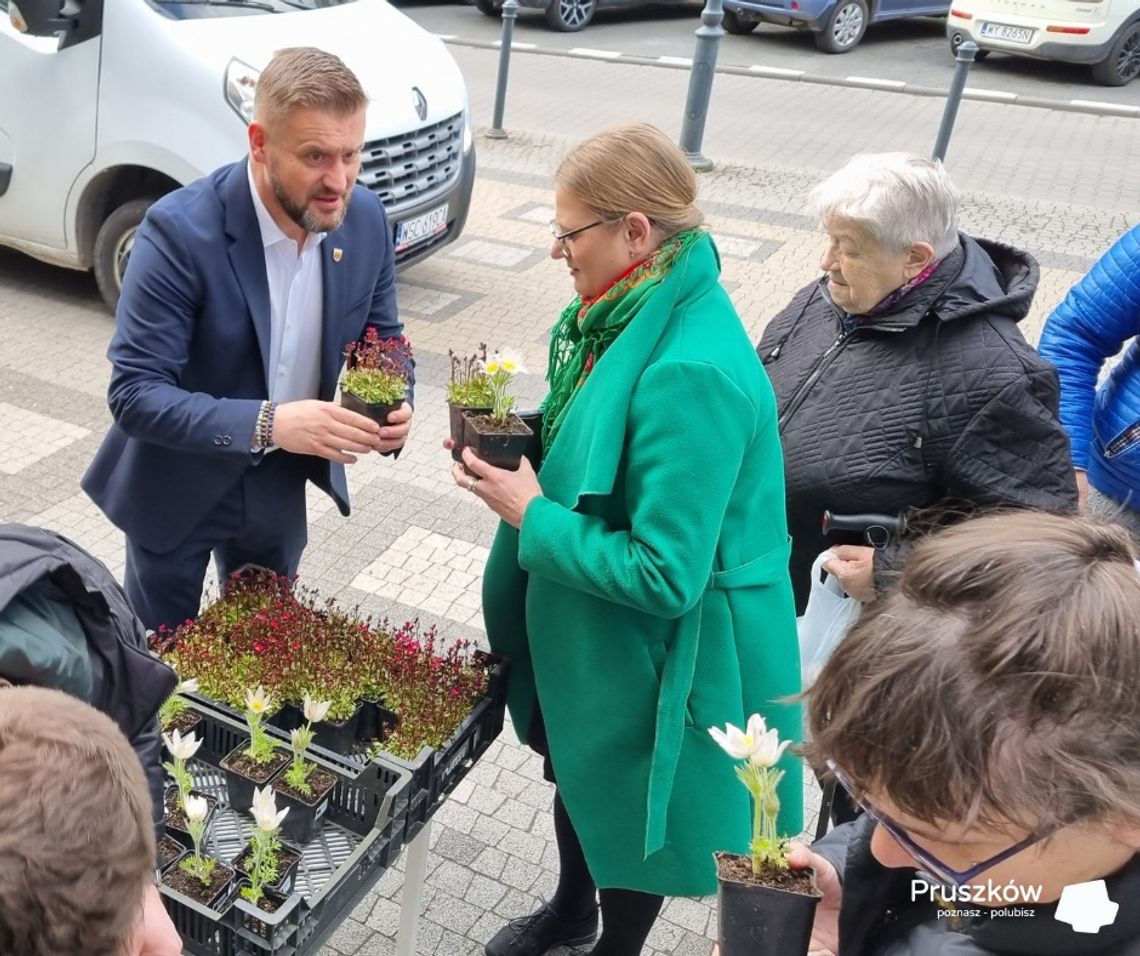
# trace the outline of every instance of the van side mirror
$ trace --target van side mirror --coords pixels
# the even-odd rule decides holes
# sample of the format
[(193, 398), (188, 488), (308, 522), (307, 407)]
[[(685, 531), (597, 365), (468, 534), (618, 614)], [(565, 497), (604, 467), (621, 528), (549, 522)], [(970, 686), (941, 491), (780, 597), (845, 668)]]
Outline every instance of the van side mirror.
[(48, 37), (74, 30), (78, 24), (79, 3), (74, 0), (12, 0), (9, 6), (9, 17), (16, 30), (33, 36)]

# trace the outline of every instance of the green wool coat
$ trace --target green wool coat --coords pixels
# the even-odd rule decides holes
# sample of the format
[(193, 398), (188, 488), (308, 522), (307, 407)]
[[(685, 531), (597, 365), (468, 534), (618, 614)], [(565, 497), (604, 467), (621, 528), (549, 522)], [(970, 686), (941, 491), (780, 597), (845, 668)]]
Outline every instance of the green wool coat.
[[(484, 612), (491, 647), (513, 660), (509, 707), (523, 742), (539, 699), (560, 791), (597, 885), (668, 895), (702, 895), (715, 891), (714, 850), (746, 852), (750, 837), (750, 798), (734, 772), (735, 762), (709, 737), (708, 728), (763, 713), (784, 738), (801, 739), (801, 708), (777, 700), (800, 690), (798, 647), (789, 577), (782, 462), (773, 392), (735, 309), (719, 281), (719, 259), (710, 236), (691, 246), (597, 364), (580, 391), (539, 471), (543, 495), (528, 506), (520, 530), (500, 525), (484, 577)], [(794, 835), (802, 829), (802, 769), (796, 757), (784, 755), (781, 832)]]

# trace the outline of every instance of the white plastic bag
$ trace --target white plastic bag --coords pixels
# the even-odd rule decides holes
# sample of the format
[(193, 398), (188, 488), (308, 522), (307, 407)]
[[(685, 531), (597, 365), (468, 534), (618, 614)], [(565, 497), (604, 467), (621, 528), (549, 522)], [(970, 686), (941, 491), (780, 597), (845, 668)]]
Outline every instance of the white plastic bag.
[(805, 688), (812, 684), (832, 652), (858, 618), (862, 609), (862, 603), (846, 594), (832, 575), (823, 573), (823, 564), (835, 555), (830, 551), (825, 551), (816, 558), (812, 567), (811, 589), (805, 613), (797, 619), (802, 681)]

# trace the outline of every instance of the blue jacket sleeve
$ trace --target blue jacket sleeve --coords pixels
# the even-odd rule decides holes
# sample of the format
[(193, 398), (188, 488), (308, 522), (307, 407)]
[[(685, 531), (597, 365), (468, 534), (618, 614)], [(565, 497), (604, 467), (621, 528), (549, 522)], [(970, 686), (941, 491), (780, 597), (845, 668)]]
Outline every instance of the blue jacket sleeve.
[[(189, 359), (201, 294), (202, 277), (172, 215), (160, 207), (152, 207), (137, 233), (116, 316), (116, 331), (107, 350), (113, 368), (107, 400), (116, 423), (130, 437), (163, 447), (201, 454), (248, 457), (260, 401), (252, 399), (226, 399), (181, 388), (181, 374)], [(216, 445), (212, 439), (218, 434), (233, 435), (230, 445)]]
[(1065, 299), (1048, 318), (1038, 348), (1039, 353), (1057, 367), (1061, 385), (1060, 416), (1070, 438), (1073, 462), (1077, 468), (1087, 468), (1094, 401), (1099, 373), (1106, 360), (1119, 352), (1124, 342), (1140, 333), (1140, 227), (1140, 223), (1120, 238), (1070, 291)]

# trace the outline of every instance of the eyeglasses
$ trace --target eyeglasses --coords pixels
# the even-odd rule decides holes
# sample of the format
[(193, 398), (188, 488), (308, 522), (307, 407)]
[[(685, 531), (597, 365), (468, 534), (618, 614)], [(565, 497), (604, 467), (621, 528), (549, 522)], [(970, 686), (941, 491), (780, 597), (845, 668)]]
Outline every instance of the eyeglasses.
[(605, 219), (599, 219), (586, 225), (560, 233), (558, 225), (555, 220), (550, 221), (549, 225), (551, 233), (554, 239), (559, 242), (563, 249), (566, 249), (567, 240), (571, 239), (581, 233), (607, 222)]
[(1051, 829), (1039, 834), (1032, 834), (1023, 840), (991, 857), (962, 871), (952, 868), (917, 843), (899, 823), (858, 795), (856, 787), (832, 759), (825, 762), (828, 769), (865, 812), (908, 852), (925, 872), (946, 886), (963, 887), (980, 874), (1050, 836), (1055, 830)]

